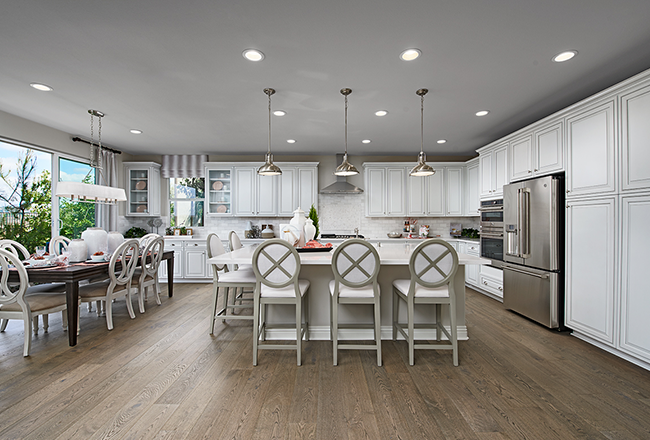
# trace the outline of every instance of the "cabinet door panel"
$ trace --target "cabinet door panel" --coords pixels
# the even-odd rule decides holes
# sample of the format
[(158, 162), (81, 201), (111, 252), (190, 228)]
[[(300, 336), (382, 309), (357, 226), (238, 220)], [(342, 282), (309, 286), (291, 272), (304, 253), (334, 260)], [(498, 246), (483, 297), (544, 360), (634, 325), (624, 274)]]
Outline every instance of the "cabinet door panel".
[(480, 176), (478, 163), (475, 165), (471, 165), (467, 167), (467, 215), (479, 215), (480, 199), (480, 185), (479, 178)]
[(408, 194), (407, 207), (407, 214), (413, 216), (422, 216), (426, 214), (426, 186), (428, 182), (428, 178), (408, 176), (407, 179)]
[(316, 174), (316, 169), (300, 168), (298, 170), (297, 182), (298, 182), (297, 186), (298, 198), (297, 203), (304, 211), (308, 212), (312, 204), (317, 208), (317, 186), (318, 184)]
[(650, 87), (646, 87), (631, 94), (622, 97), (622, 153), (623, 189), (650, 188), (650, 182), (650, 136)]
[(614, 102), (611, 101), (568, 119), (567, 118), (568, 141), (568, 156), (567, 183), (568, 197), (576, 195), (600, 193), (610, 193), (616, 191), (615, 178), (615, 138), (614, 115)]
[(558, 123), (548, 128), (540, 130), (535, 133), (535, 156), (534, 161), (535, 167), (532, 171), (536, 174), (546, 174), (563, 170), (563, 155), (564, 157), (562, 123)]
[(255, 182), (256, 172), (254, 168), (235, 168), (234, 175), (235, 173), (235, 214), (243, 216), (248, 216), (255, 215)]
[(481, 154), (479, 159), (480, 169), (480, 196), (490, 196), (492, 192), (492, 155), (490, 152)]
[(367, 176), (367, 186), (366, 190), (368, 194), (367, 197), (367, 216), (386, 216), (386, 196), (385, 192), (386, 188), (385, 173), (385, 169), (373, 169), (371, 168), (366, 170)]
[(405, 170), (402, 168), (393, 169), (389, 168), (387, 171), (387, 181), (388, 185), (386, 189), (387, 195), (387, 215), (406, 215), (405, 190)]
[(503, 147), (495, 149), (493, 153), (495, 163), (494, 164), (494, 195), (503, 195), (503, 186), (508, 184), (507, 159), (507, 146), (503, 146)]
[(184, 276), (187, 278), (205, 278), (206, 266), (206, 251), (201, 249), (185, 249), (185, 267)]
[(566, 257), (566, 325), (573, 329), (609, 345), (613, 345), (615, 338), (614, 331), (615, 303), (616, 219), (616, 198), (569, 202), (567, 212)]
[[(297, 191), (296, 186), (296, 169), (294, 168), (282, 167), (282, 175), (279, 176), (279, 204), (278, 208), (279, 210), (278, 214), (281, 216), (292, 216), (294, 211), (299, 205), (296, 201), (297, 197), (296, 196)], [(302, 210), (305, 210), (304, 206)]]
[(444, 180), (445, 172), (444, 168), (436, 170), (435, 174), (425, 178), (428, 182), (427, 195), (428, 215), (437, 216), (441, 216), (445, 215), (444, 184)]
[(255, 214), (261, 216), (273, 216), (277, 215), (277, 198), (276, 200), (277, 192), (277, 180), (279, 176), (263, 176), (257, 175), (257, 191), (256, 195), (257, 199), (257, 209), (255, 210)]
[(621, 322), (620, 349), (650, 362), (650, 321), (647, 316), (650, 309), (650, 295), (648, 295), (648, 249), (650, 249), (650, 236), (647, 232), (648, 220), (650, 216), (650, 195), (635, 197), (622, 197), (622, 228), (623, 234), (621, 272), (622, 279), (621, 286)]
[(533, 166), (532, 161), (533, 157), (532, 152), (533, 147), (532, 140), (532, 136), (529, 135), (522, 138), (515, 140), (510, 143), (511, 165), (512, 170), (511, 175), (512, 179), (521, 179), (531, 177), (533, 172)]
[(447, 168), (445, 171), (446, 175), (447, 189), (446, 193), (447, 215), (458, 216), (463, 214), (462, 210), (463, 188), (462, 181), (463, 183), (463, 172), (462, 168)]

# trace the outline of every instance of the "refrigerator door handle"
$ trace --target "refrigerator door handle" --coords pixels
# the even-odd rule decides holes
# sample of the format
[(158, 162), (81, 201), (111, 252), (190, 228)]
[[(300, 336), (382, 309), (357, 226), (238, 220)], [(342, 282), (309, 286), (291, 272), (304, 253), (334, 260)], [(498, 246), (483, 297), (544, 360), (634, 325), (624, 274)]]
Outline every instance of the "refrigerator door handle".
[(518, 191), (518, 220), (520, 231), (518, 235), (519, 243), (519, 253), (522, 258), (530, 258), (530, 188), (520, 188)]
[(506, 270), (510, 270), (514, 272), (520, 273), (525, 275), (532, 276), (542, 279), (546, 279), (550, 277), (548, 273), (542, 274), (538, 274), (519, 269), (504, 265), (502, 269)]

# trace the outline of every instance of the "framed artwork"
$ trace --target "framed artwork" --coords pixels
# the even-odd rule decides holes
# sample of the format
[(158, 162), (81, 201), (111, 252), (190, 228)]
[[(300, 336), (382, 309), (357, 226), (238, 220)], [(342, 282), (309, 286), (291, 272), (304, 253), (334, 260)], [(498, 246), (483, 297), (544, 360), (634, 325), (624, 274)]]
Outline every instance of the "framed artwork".
[(188, 236), (192, 236), (193, 234), (193, 230), (190, 228), (186, 228), (186, 235)]
[(174, 236), (180, 236), (180, 234), (181, 236), (180, 231), (181, 233), (180, 228), (174, 228)]

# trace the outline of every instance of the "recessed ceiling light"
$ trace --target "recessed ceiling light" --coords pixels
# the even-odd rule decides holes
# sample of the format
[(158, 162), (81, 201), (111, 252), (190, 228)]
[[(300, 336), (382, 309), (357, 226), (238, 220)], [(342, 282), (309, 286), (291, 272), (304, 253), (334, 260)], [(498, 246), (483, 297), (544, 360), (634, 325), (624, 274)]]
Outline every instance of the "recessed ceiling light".
[(366, 140), (362, 140), (362, 143), (366, 144), (371, 143), (371, 140), (369, 139), (364, 139)]
[(405, 61), (411, 61), (416, 59), (421, 55), (421, 51), (420, 50), (415, 48), (411, 48), (404, 51), (400, 54), (400, 59), (404, 60)]
[(286, 115), (286, 112), (282, 110), (277, 110), (272, 113), (276, 116), (282, 116)]
[(138, 135), (138, 134), (142, 134), (143, 133), (142, 130), (136, 129), (132, 129), (131, 128), (130, 133)]
[(490, 112), (486, 110), (483, 110), (478, 112), (477, 111), (476, 116), (484, 116), (488, 114)]
[(382, 110), (375, 112), (375, 115), (380, 117), (384, 116), (388, 114), (388, 112), (384, 110)]
[(441, 139), (436, 142), (439, 144), (443, 144), (447, 142), (445, 139)]
[(265, 56), (264, 55), (261, 51), (254, 49), (245, 49), (242, 54), (247, 60), (254, 61), (259, 61), (263, 60)]
[(288, 143), (292, 144), (296, 143), (296, 140), (292, 139), (288, 139), (287, 142)]
[(45, 84), (37, 83), (31, 83), (30, 86), (40, 91), (44, 91), (48, 92), (53, 90), (53, 88)]
[(566, 51), (561, 53), (557, 55), (552, 58), (553, 61), (559, 63), (567, 61), (573, 58), (577, 55), (578, 52), (574, 50), (570, 50), (572, 51)]

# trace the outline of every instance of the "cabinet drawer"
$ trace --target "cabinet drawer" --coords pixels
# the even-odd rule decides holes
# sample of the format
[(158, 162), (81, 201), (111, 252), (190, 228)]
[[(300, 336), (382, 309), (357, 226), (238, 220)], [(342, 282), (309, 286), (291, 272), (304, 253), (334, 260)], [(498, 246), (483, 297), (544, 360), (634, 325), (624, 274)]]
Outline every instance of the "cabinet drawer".
[(497, 280), (493, 278), (483, 275), (485, 274), (480, 274), (479, 279), (479, 284), (481, 288), (501, 298), (503, 297), (503, 284), (502, 280)]

